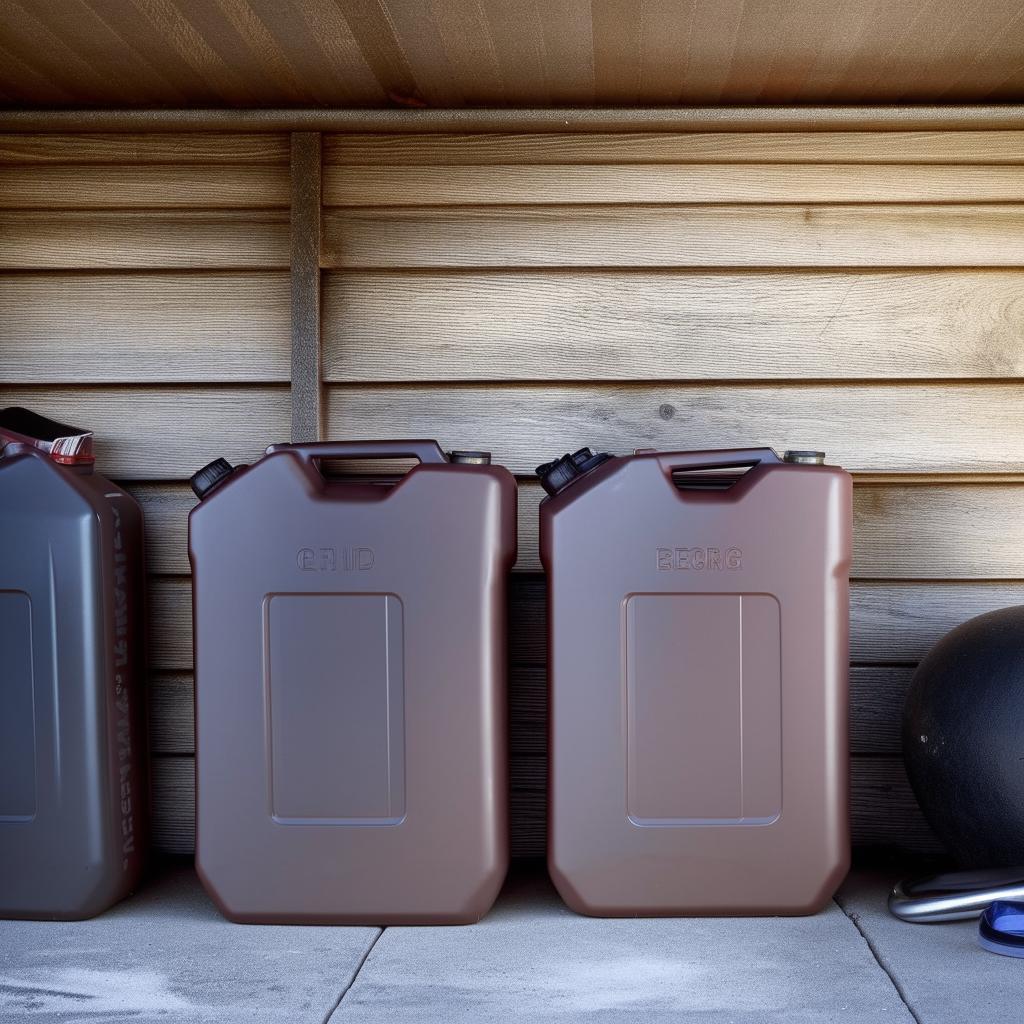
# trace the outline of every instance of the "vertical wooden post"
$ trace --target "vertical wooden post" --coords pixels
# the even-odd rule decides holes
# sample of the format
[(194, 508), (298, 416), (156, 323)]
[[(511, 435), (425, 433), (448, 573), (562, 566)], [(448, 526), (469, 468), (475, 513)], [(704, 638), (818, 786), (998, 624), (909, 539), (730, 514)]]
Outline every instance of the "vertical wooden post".
[(291, 354), (292, 442), (319, 441), (323, 435), (323, 402), (321, 360), (320, 312), (321, 184), (321, 134), (316, 132), (296, 132), (291, 134)]

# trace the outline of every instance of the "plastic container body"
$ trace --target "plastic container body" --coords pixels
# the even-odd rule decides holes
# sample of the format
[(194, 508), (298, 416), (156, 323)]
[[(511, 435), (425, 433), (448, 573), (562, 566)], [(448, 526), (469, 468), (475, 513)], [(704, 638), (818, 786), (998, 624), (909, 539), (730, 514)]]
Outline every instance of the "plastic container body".
[[(232, 472), (191, 512), (189, 538), (194, 584), (197, 754), (197, 865), (201, 878), (223, 913), (235, 921), (315, 923), (460, 923), (478, 920), (492, 905), (506, 873), (508, 852), (505, 665), (506, 578), (515, 556), (515, 483), (499, 466), (451, 464), (433, 442), (274, 446), (258, 464)], [(319, 458), (399, 455), (416, 454), (422, 462), (391, 485), (329, 480), (320, 473)]]
[(78, 919), (95, 916), (128, 894), (139, 881), (148, 834), (142, 681), (142, 513), (133, 498), (87, 466), (58, 465), (47, 453), (10, 445), (0, 457), (0, 849), (0, 917)]
[[(848, 577), (851, 547), (851, 478), (838, 467), (783, 464), (769, 448), (736, 452), (648, 453), (607, 461), (541, 503), (541, 557), (548, 575), (550, 679), (549, 869), (564, 900), (580, 913), (606, 916), (804, 914), (820, 910), (848, 870)], [(679, 472), (750, 465), (725, 488), (689, 489)]]

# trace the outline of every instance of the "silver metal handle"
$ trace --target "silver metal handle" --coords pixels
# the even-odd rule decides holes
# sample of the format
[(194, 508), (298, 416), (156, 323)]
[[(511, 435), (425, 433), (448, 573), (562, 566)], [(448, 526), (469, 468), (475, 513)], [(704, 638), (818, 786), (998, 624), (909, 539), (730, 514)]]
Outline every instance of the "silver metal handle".
[(947, 873), (900, 881), (889, 896), (888, 905), (891, 913), (902, 920), (915, 923), (934, 923), (978, 918), (995, 900), (1024, 900), (1024, 867)]

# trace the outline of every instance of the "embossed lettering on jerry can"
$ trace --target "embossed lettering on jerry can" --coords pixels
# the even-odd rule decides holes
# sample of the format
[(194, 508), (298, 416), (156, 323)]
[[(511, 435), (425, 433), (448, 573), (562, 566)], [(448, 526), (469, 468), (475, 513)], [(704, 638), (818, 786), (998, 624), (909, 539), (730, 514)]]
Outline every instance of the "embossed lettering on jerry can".
[(549, 868), (559, 891), (571, 908), (593, 915), (802, 914), (820, 910), (848, 870), (848, 577), (851, 552), (851, 477), (813, 452), (788, 453), (783, 461), (770, 449), (645, 453), (619, 459), (583, 450), (538, 468), (548, 495), (540, 509), (541, 558), (548, 575), (550, 664)]
[(0, 410), (0, 917), (77, 919), (95, 916), (128, 894), (139, 881), (148, 831), (142, 681), (143, 538), (141, 509), (130, 495), (94, 471), (92, 433), (53, 422), (21, 408)]
[[(194, 585), (197, 760), (197, 869), (225, 916), (240, 922), (459, 923), (477, 920), (489, 909), (505, 877), (508, 854), (505, 665), (506, 580), (517, 548), (515, 479), (485, 453), (443, 453), (433, 440), (273, 445), (255, 465), (233, 469), (220, 459), (192, 478), (201, 502), (190, 515), (189, 543)], [(374, 482), (324, 476), (323, 459), (414, 458), (419, 463), (404, 475)]]

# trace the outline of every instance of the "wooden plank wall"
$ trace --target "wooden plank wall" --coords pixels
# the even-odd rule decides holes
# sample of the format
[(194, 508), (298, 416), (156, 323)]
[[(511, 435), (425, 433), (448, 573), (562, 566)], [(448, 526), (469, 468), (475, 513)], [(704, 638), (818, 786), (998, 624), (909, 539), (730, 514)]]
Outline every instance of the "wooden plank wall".
[[(536, 552), (537, 462), (584, 444), (623, 453), (637, 446), (696, 447), (759, 444), (823, 449), (856, 474), (853, 606), (853, 804), (857, 843), (929, 848), (933, 842), (906, 784), (899, 755), (899, 707), (915, 663), (946, 629), (983, 610), (1024, 602), (1024, 131), (504, 135), (324, 134), (321, 313), (325, 432), (334, 437), (436, 436), (446, 447), (489, 448), (520, 477), (520, 557), (513, 583), (510, 684), (515, 853), (540, 854), (544, 840), (544, 599)], [(151, 708), (156, 839), (162, 849), (188, 853), (193, 843), (192, 654), (186, 533), (187, 475), (217, 454), (245, 462), (290, 431), (290, 277), (288, 135), (15, 135), (0, 137), (0, 397), (97, 429), (102, 469), (128, 484), (145, 506), (149, 539)]]
[(0, 144), (0, 405), (24, 404), (45, 414), (96, 430), (99, 469), (122, 482), (140, 500), (146, 516), (149, 596), (154, 822), (158, 847), (185, 853), (193, 848), (191, 723), (175, 717), (176, 698), (192, 699), (190, 628), (186, 623), (190, 589), (185, 520), (194, 500), (186, 478), (219, 453), (234, 461), (252, 461), (270, 441), (288, 439), (290, 427), (289, 140), (287, 134), (7, 135)]

